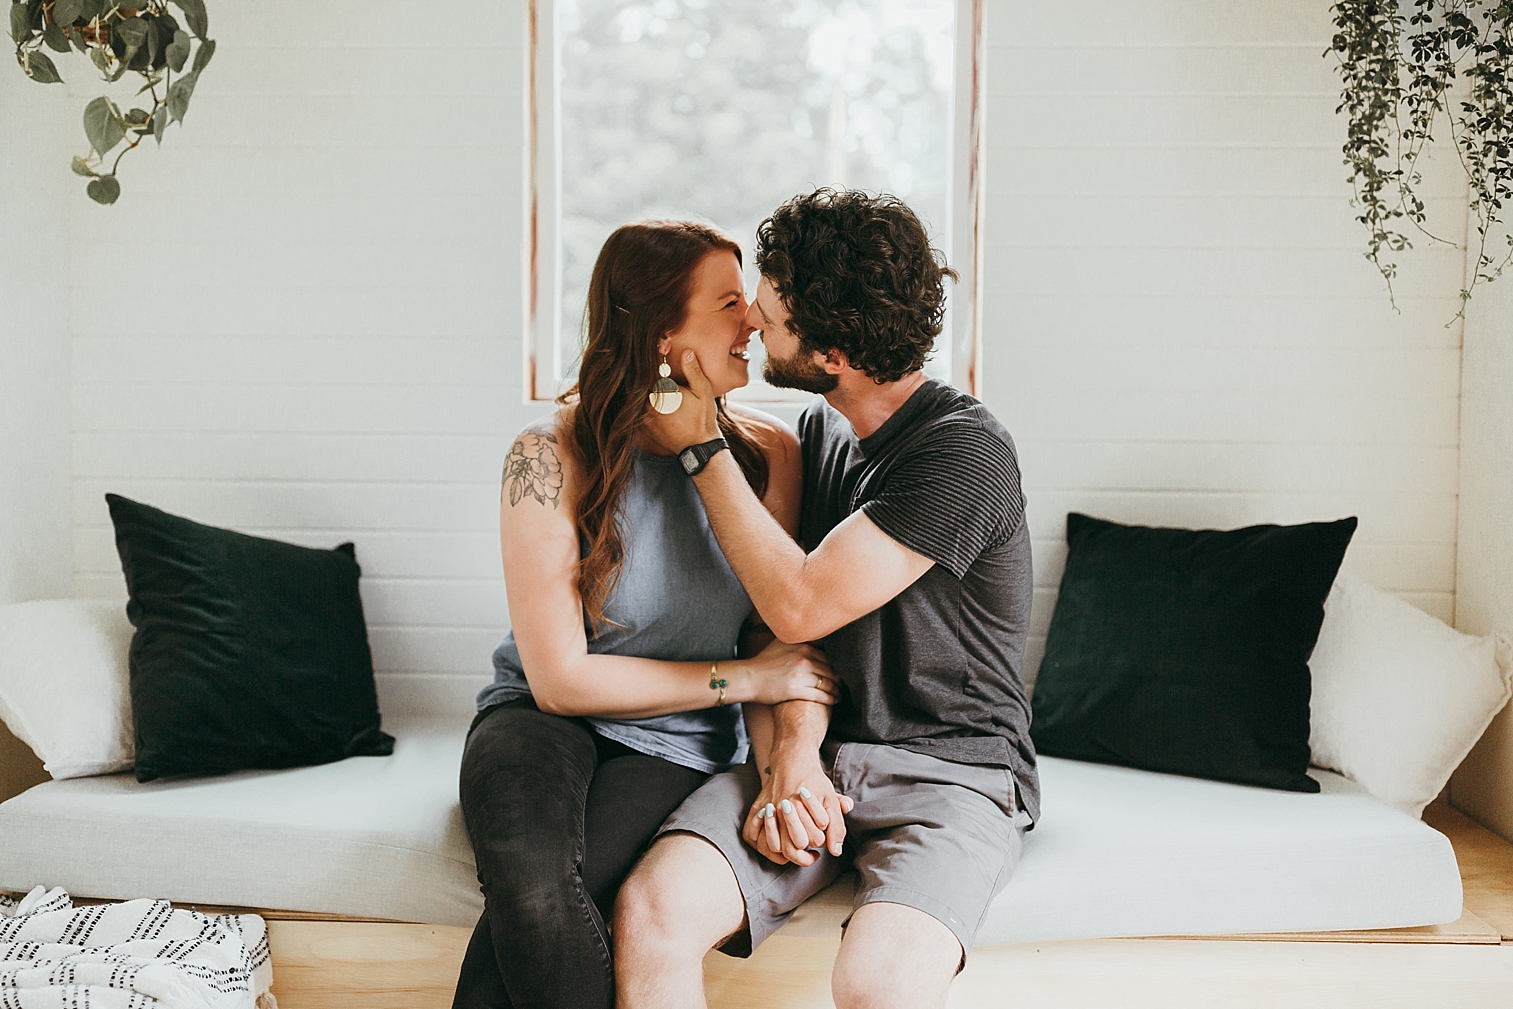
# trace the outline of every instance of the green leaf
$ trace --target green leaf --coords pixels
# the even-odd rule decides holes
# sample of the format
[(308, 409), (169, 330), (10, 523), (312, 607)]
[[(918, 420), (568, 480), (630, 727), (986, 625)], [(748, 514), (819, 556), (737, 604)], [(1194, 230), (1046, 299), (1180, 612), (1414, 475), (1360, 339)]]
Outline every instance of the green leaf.
[(186, 114), (197, 80), (197, 74), (191, 73), (180, 77), (170, 86), (167, 97), (167, 106), (172, 120), (181, 122)]
[(155, 72), (147, 76), (144, 85), (136, 92), (136, 96), (148, 91), (162, 82), (163, 76), (161, 72)]
[(205, 40), (208, 29), (208, 14), (203, 0), (173, 0), (174, 4), (184, 12), (186, 20), (192, 33), (201, 40)]
[(216, 42), (212, 40), (206, 40), (201, 43), (196, 52), (192, 68), (192, 72), (197, 76), (210, 62), (216, 48)]
[[(131, 17), (114, 26), (113, 35), (125, 45), (125, 53), (120, 55), (122, 72), (126, 69), (145, 69), (145, 61), (139, 58), (148, 36), (147, 22), (139, 17)], [(117, 73), (116, 80), (121, 75)]]
[(107, 80), (111, 79), (111, 72), (109, 64), (109, 58), (105, 50), (99, 47), (91, 47), (89, 51), (90, 58), (97, 68)]
[(86, 191), (90, 198), (103, 205), (114, 204), (120, 195), (120, 186), (114, 175), (107, 175), (93, 179), (88, 185)]
[(43, 36), (44, 42), (55, 51), (61, 53), (69, 53), (70, 47), (67, 36), (57, 25), (49, 23), (45, 26)]
[(78, 27), (72, 26), (65, 28), (65, 33), (68, 37), (76, 50), (82, 53), (88, 51), (88, 44), (85, 39), (81, 30)]
[(84, 13), (84, 0), (56, 0), (52, 10), (53, 19), (60, 26), (66, 26), (74, 24)]
[(163, 104), (158, 107), (152, 118), (152, 130), (158, 144), (160, 147), (169, 119), (168, 110), (166, 104)]
[(166, 49), (166, 55), (169, 68), (176, 74), (182, 70), (189, 57), (191, 49), (191, 35), (181, 30), (175, 33), (172, 41)]
[(58, 83), (63, 82), (56, 67), (48, 56), (40, 51), (32, 51), (26, 54), (26, 71), (33, 80), (43, 84)]
[(89, 103), (84, 111), (83, 122), (86, 135), (95, 151), (103, 156), (117, 145), (125, 136), (125, 126), (118, 108), (107, 97), (100, 97)]
[(87, 166), (83, 159), (76, 156), (72, 157), (71, 169), (76, 175), (93, 178), (98, 176), (95, 172)]
[(124, 119), (125, 123), (129, 126), (139, 126), (148, 122), (150, 115), (147, 111), (139, 108), (134, 108), (125, 114)]
[(159, 54), (162, 50), (163, 45), (162, 30), (157, 19), (147, 20), (147, 39), (148, 65), (149, 69), (157, 64)]
[(80, 17), (87, 23), (104, 13), (104, 0), (81, 0), (81, 12)]
[(148, 32), (147, 23), (144, 19), (135, 16), (122, 21), (113, 28), (114, 34), (130, 49), (140, 49), (147, 39)]
[(14, 42), (19, 45), (29, 40), (33, 34), (31, 26), (31, 11), (26, 3), (12, 3), (10, 10), (10, 33)]

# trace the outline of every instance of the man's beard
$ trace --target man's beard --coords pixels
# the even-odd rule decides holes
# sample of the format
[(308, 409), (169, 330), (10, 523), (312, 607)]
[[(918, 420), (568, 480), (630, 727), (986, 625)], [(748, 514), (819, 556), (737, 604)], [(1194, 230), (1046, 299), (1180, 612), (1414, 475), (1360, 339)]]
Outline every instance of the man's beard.
[(763, 378), (769, 385), (780, 388), (790, 388), (818, 394), (828, 393), (838, 387), (839, 377), (825, 371), (823, 367), (813, 362), (812, 355), (800, 346), (791, 358), (781, 359), (770, 354), (766, 356), (762, 371)]

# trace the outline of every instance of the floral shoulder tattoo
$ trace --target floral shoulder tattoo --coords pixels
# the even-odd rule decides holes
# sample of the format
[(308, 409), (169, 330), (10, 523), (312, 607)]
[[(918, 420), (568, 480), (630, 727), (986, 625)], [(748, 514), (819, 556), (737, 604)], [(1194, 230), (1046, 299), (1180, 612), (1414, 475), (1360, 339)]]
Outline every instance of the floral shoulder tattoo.
[(515, 506), (528, 497), (544, 505), (549, 503), (555, 508), (558, 504), (563, 483), (562, 466), (555, 447), (558, 442), (557, 435), (544, 428), (534, 428), (523, 432), (512, 445), (504, 464), (501, 489), (507, 490), (511, 507)]

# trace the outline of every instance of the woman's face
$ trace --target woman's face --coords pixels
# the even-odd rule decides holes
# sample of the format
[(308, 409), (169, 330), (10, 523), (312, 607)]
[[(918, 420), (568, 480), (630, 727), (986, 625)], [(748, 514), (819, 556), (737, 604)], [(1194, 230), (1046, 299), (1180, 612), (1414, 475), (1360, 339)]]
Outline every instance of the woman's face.
[(716, 395), (721, 396), (748, 383), (748, 347), (753, 328), (746, 323), (748, 304), (745, 297), (743, 276), (736, 256), (730, 251), (715, 250), (704, 257), (696, 267), (684, 322), (679, 329), (664, 336), (658, 346), (658, 352), (666, 355), (674, 378), (686, 385), (681, 358), (686, 350), (693, 350)]

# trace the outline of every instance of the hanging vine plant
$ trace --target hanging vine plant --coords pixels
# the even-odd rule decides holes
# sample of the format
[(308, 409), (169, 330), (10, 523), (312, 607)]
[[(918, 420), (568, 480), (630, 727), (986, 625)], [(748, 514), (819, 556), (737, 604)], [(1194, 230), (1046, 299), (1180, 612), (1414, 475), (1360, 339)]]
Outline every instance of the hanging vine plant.
[[(83, 111), (83, 128), (91, 148), (88, 156), (72, 158), (72, 171), (88, 179), (87, 194), (101, 204), (115, 203), (121, 192), (116, 172), (122, 158), (151, 135), (160, 146), (168, 124), (183, 121), (199, 76), (213, 57), (216, 43), (208, 37), (208, 17), (203, 0), (171, 0), (184, 16), (186, 32), (170, 12), (167, 0), (11, 0), (10, 33), (16, 45), (16, 58), (24, 74), (40, 84), (63, 83), (60, 71), (44, 47), (62, 55), (74, 51), (88, 55), (107, 83), (117, 83), (128, 71), (138, 73), (145, 81), (135, 95), (150, 97), (150, 108), (134, 106), (124, 113), (108, 96), (96, 97)], [(106, 168), (107, 156), (119, 146), (120, 150)]]
[(1460, 318), (1476, 284), (1495, 281), (1513, 260), (1513, 234), (1508, 231), (1504, 205), (1513, 195), (1513, 0), (1340, 0), (1331, 6), (1336, 30), (1329, 52), (1336, 56), (1343, 87), (1338, 111), (1348, 115), (1348, 137), (1343, 149), (1360, 221), (1369, 233), (1366, 256), (1384, 277), (1395, 306), (1392, 284), (1397, 269), (1391, 254), (1412, 248), (1414, 234), (1436, 243), (1456, 244), (1429, 231), (1424, 201), (1416, 194), (1422, 180), (1418, 164), (1442, 125), (1469, 181), (1469, 209), (1476, 233), (1470, 244), (1475, 261), (1461, 296)]

